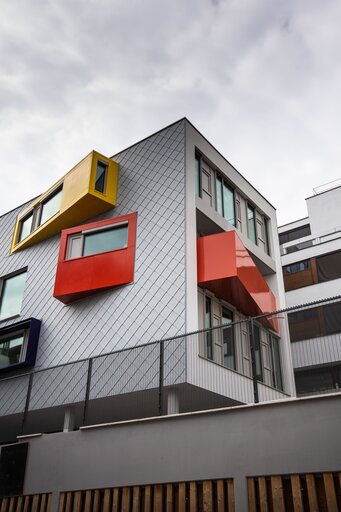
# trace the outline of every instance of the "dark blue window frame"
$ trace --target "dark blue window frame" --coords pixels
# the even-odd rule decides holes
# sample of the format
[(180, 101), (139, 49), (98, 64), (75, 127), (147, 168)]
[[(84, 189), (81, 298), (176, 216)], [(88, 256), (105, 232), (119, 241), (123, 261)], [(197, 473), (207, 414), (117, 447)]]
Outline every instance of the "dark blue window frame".
[(6, 327), (0, 329), (0, 337), (10, 336), (13, 333), (20, 331), (24, 331), (27, 336), (27, 345), (26, 350), (25, 359), (17, 363), (13, 364), (0, 368), (0, 374), (11, 371), (21, 368), (29, 366), (33, 366), (35, 364), (40, 332), (41, 325), (41, 321), (34, 318), (29, 318), (29, 319), (21, 321)]

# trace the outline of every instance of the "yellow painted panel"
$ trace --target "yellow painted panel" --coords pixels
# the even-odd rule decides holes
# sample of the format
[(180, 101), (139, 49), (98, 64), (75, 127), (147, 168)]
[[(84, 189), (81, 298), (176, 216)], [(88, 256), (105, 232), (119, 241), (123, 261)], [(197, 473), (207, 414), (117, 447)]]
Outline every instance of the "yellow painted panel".
[[(118, 178), (118, 164), (98, 153), (93, 151), (73, 168), (60, 180), (47, 191), (29, 205), (17, 218), (11, 248), (11, 252), (26, 248), (32, 245), (57, 234), (63, 229), (67, 228), (82, 222), (94, 216), (104, 212), (116, 205)], [(17, 242), (19, 236), (21, 220), (25, 218), (28, 214), (39, 207), (45, 199), (49, 197), (62, 184), (61, 206), (59, 212), (54, 215), (43, 224), (39, 226), (20, 242)], [(94, 189), (96, 169), (98, 159), (108, 164), (108, 173), (105, 194), (101, 194)]]

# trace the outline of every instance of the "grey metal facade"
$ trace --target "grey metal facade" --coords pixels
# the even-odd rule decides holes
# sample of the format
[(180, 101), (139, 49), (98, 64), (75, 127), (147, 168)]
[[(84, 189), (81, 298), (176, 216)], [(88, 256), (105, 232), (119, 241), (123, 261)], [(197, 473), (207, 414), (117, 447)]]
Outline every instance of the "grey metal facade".
[[(185, 146), (184, 141), (185, 121), (184, 119), (112, 157), (120, 164), (119, 185), (116, 208), (96, 218), (97, 220), (134, 212), (138, 212), (137, 239), (134, 283), (87, 298), (66, 306), (52, 296), (59, 248), (59, 235), (13, 254), (9, 253), (15, 219), (23, 206), (0, 218), (1, 245), (0, 258), (0, 278), (25, 267), (28, 268), (24, 297), (20, 317), (0, 322), (0, 327), (14, 323), (21, 318), (35, 317), (42, 320), (42, 325), (35, 369), (43, 368), (96, 355), (178, 334), (185, 331), (185, 215), (184, 211), (185, 195)], [(179, 350), (176, 356), (182, 360), (175, 376), (177, 380), (184, 375), (185, 351)]]

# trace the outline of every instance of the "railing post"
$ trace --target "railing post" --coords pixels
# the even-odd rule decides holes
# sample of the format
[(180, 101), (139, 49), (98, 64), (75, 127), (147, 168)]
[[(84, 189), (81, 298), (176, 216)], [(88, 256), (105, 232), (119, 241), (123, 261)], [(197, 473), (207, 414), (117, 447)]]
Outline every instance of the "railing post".
[(25, 428), (27, 420), (29, 406), (33, 381), (33, 373), (31, 373), (29, 377), (28, 387), (27, 392), (25, 406), (22, 421), (21, 431), (21, 435), (24, 435), (25, 431)]
[(164, 377), (164, 342), (162, 339), (159, 343), (160, 347), (159, 368), (159, 401), (158, 405), (159, 415), (163, 415), (164, 414), (163, 410), (164, 394), (164, 381), (163, 383)]
[(248, 321), (249, 325), (250, 345), (251, 357), (252, 375), (253, 383), (254, 399), (254, 403), (259, 403), (258, 386), (258, 382), (256, 368), (256, 349), (255, 345), (254, 328), (253, 320), (251, 317)]
[(85, 396), (83, 413), (82, 426), (86, 424), (88, 409), (89, 398), (90, 394), (91, 379), (92, 373), (92, 368), (93, 360), (91, 357), (88, 362), (87, 380), (86, 385), (86, 389)]

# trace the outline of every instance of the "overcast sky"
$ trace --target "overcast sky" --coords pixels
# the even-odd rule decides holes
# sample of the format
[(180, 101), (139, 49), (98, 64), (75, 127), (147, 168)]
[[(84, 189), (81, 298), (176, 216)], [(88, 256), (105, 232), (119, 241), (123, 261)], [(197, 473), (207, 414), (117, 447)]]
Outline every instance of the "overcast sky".
[(1, 189), (0, 214), (43, 192), (93, 149), (109, 156), (183, 116), (187, 117), (213, 144), (277, 209), (279, 224), (306, 216), (305, 198), (312, 194), (312, 188), (340, 178), (341, 96), (341, 0), (124, 0), (0, 0), (0, 119)]

